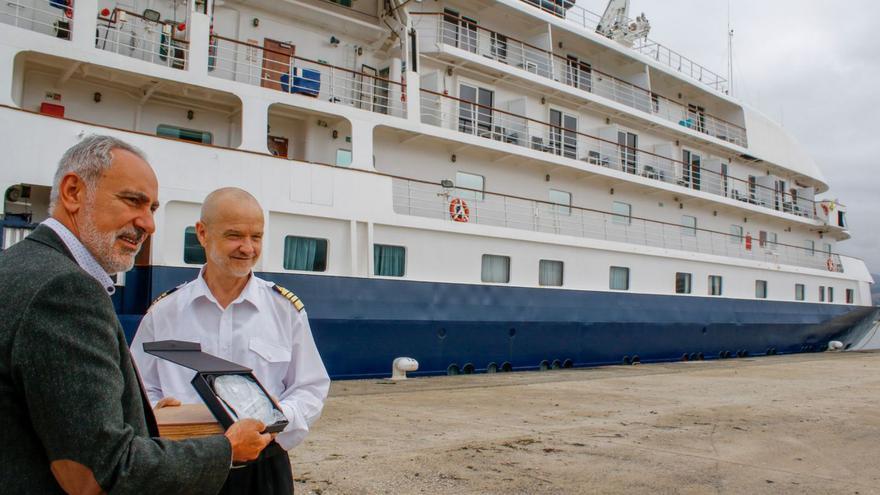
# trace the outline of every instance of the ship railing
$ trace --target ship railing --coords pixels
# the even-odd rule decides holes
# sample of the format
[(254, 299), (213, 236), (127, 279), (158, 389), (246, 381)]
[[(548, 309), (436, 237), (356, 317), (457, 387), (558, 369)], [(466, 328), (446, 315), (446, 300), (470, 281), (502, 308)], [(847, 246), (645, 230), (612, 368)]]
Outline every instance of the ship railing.
[(0, 3), (0, 22), (33, 31), (53, 36), (62, 39), (70, 39), (71, 34), (73, 10), (72, 1), (62, 0), (7, 0)]
[(186, 69), (189, 47), (188, 41), (179, 37), (181, 31), (185, 30), (185, 25), (170, 22), (150, 20), (139, 14), (116, 8), (111, 11), (105, 10), (99, 13), (96, 34), (96, 47), (100, 49), (152, 63), (182, 70)]
[[(393, 178), (393, 206), (395, 213), (435, 219), (455, 224), (468, 223), (631, 244), (745, 259), (780, 264), (843, 272), (840, 255), (792, 245), (757, 240), (747, 235), (738, 235), (641, 218), (629, 215), (477, 190), (402, 178)], [(455, 199), (458, 209), (451, 213)]]
[(330, 65), (322, 61), (317, 61), (295, 56), (290, 52), (272, 49), (212, 34), (209, 49), (209, 74), (221, 78), (276, 90), (292, 94), (297, 94), (383, 114), (401, 117), (406, 117), (405, 85), (380, 76), (376, 73), (359, 72)]
[(463, 18), (441, 13), (416, 13), (415, 26), (419, 34), (422, 47), (446, 45), (461, 49), (553, 81), (562, 83), (585, 92), (599, 96), (690, 129), (742, 147), (747, 147), (746, 130), (742, 127), (702, 111), (696, 110), (632, 83), (627, 82), (596, 69), (584, 62), (571, 60), (504, 34), (487, 29)]
[(35, 223), (31, 223), (29, 219), (21, 219), (8, 215), (6, 219), (0, 220), (0, 247), (5, 250), (9, 248), (29, 235), (37, 226)]
[(495, 108), (424, 89), (421, 92), (421, 119), (423, 123), (583, 162), (690, 189), (738, 200), (750, 204), (808, 218), (816, 218), (815, 202), (786, 191), (780, 191), (723, 173), (723, 169), (712, 170), (693, 163), (688, 163), (649, 151), (620, 144), (615, 136), (607, 139), (590, 135), (577, 130), (576, 125), (566, 125), (565, 116), (560, 113), (560, 123), (547, 123)]
[[(650, 39), (643, 39), (636, 42), (632, 48), (666, 66), (708, 86), (717, 91), (727, 93), (727, 80), (716, 73), (688, 58)], [(575, 4), (575, 0), (520, 0), (561, 18), (566, 21), (590, 31), (595, 31), (601, 20), (602, 16)]]

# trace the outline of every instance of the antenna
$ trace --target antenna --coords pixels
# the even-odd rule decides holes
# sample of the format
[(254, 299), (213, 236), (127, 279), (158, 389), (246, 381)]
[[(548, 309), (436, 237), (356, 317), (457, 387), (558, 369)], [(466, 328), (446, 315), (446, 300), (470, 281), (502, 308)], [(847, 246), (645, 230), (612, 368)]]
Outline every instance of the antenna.
[(728, 22), (727, 26), (728, 36), (728, 92), (732, 97), (734, 93), (733, 68), (733, 41), (734, 31), (731, 27), (731, 2), (728, 0)]

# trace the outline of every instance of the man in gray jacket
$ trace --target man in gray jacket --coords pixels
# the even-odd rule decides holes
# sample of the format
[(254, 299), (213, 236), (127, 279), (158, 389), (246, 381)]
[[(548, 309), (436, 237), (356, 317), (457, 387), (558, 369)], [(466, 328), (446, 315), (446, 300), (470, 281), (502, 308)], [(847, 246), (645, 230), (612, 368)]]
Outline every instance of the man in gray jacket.
[(4, 493), (166, 493), (215, 494), (225, 482), (231, 463), (255, 459), (271, 439), (259, 421), (245, 419), (233, 425), (225, 434), (177, 442), (159, 438), (157, 427), (110, 299), (115, 287), (109, 275), (129, 270), (145, 238), (155, 230), (153, 214), (158, 206), (158, 184), (155, 174), (140, 151), (112, 137), (89, 136), (67, 151), (58, 166), (50, 199), (50, 217), (24, 240), (0, 254), (0, 411), (0, 434), (3, 438), (0, 460), (0, 490)]

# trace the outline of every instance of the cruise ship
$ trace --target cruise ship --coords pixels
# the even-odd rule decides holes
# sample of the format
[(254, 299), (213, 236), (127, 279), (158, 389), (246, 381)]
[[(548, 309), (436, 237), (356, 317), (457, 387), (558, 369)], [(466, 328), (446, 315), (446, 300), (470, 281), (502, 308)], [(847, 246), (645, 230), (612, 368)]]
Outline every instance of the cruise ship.
[(135, 269), (118, 277), (114, 302), (129, 339), (155, 296), (195, 277), (206, 257), (193, 232), (203, 198), (216, 187), (237, 186), (252, 192), (262, 204), (267, 222), (258, 274), (292, 290), (303, 300), (325, 365), (333, 378), (386, 377), (396, 356), (413, 357), (424, 375), (517, 371), (682, 360), (723, 359), (857, 347), (878, 322), (871, 300), (871, 277), (863, 261), (839, 254), (839, 243), (849, 238), (844, 202), (832, 200), (819, 166), (781, 126), (728, 93), (726, 78), (648, 37), (650, 25), (644, 15), (630, 19), (626, 0), (612, 0), (603, 15), (566, 0), (10, 0), (0, 3), (0, 95), (2, 247), (7, 249), (45, 219), (53, 172), (63, 151), (87, 134), (112, 134), (145, 150), (159, 177), (161, 206), (156, 215), (157, 231), (139, 254)]

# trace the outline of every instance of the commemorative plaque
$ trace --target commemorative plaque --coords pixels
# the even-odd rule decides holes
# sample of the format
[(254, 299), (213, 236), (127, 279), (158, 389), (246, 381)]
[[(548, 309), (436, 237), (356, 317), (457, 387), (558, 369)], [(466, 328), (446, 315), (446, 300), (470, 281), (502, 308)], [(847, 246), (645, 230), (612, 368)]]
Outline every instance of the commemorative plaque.
[(235, 422), (241, 419), (250, 418), (258, 419), (266, 425), (265, 432), (274, 433), (281, 432), (289, 422), (276, 402), (254, 376), (251, 369), (203, 352), (199, 343), (168, 340), (142, 344), (145, 352), (193, 370), (197, 373), (191, 383), (210, 411), (224, 429), (228, 428)]

